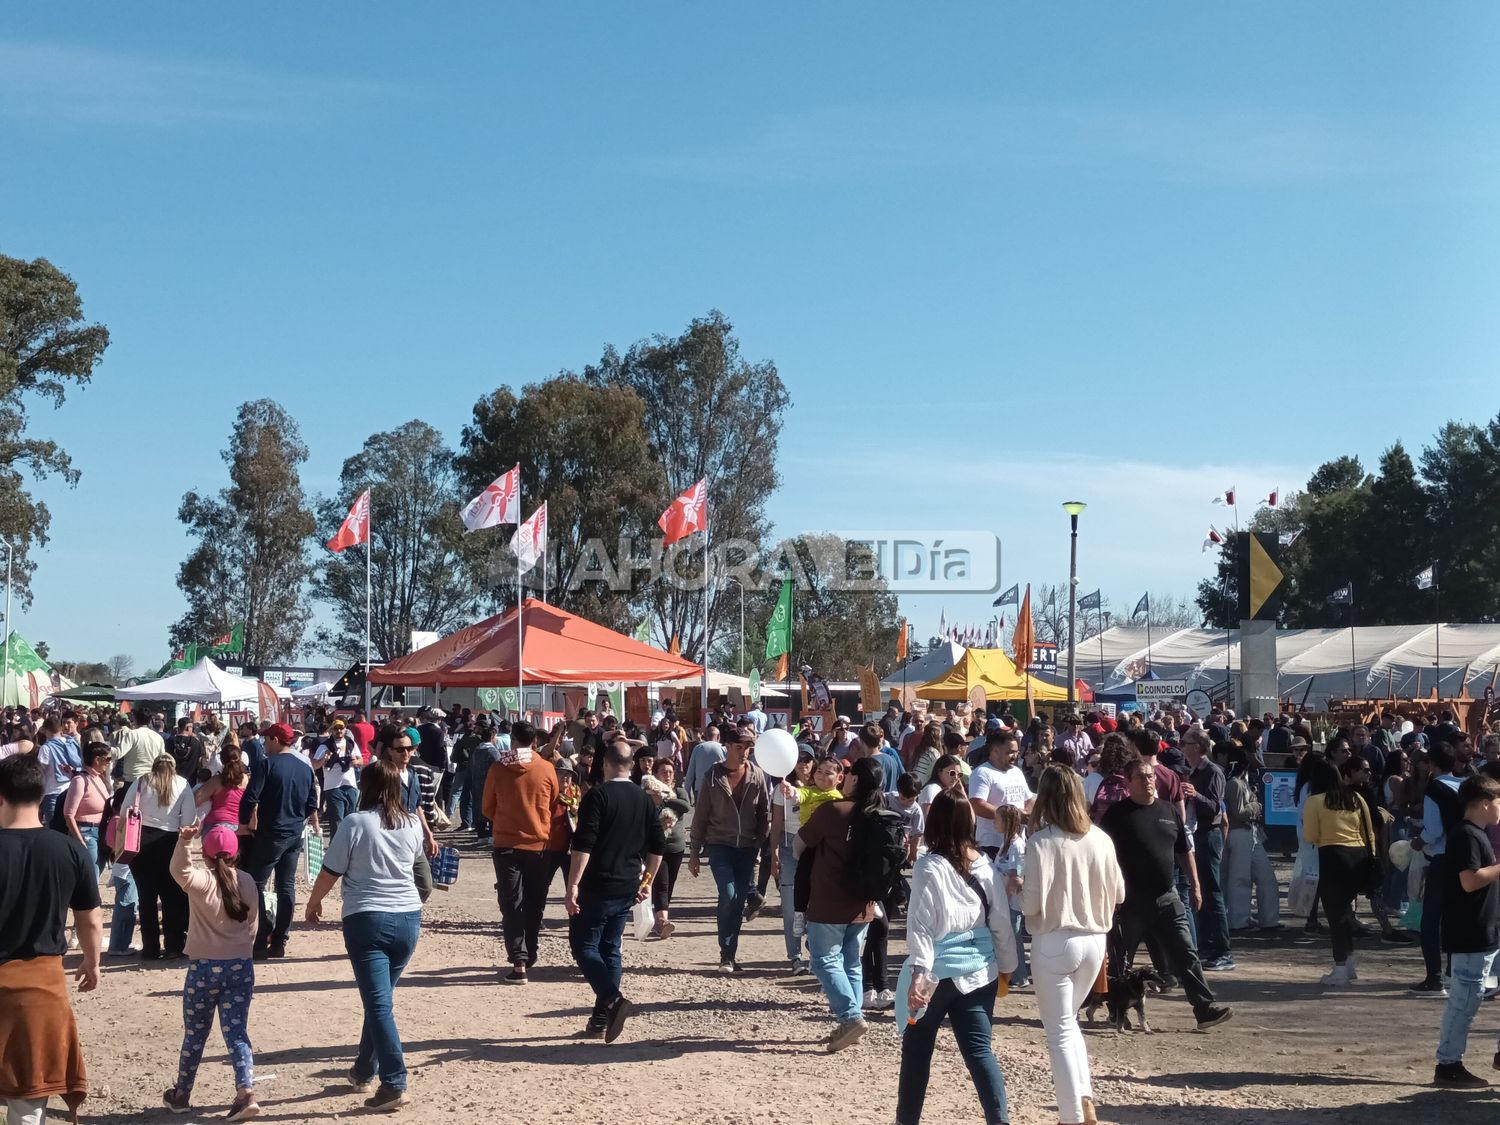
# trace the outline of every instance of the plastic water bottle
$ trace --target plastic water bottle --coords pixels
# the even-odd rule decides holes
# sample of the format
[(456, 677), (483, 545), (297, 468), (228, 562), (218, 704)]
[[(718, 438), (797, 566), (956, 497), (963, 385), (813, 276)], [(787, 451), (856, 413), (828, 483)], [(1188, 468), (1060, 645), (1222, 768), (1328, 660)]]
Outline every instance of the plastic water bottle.
[(924, 1016), (928, 1003), (936, 989), (937, 981), (932, 975), (924, 970), (917, 970), (913, 972), (911, 990), (915, 998), (921, 1001), (920, 1005), (909, 1012), (907, 1026), (914, 1026)]

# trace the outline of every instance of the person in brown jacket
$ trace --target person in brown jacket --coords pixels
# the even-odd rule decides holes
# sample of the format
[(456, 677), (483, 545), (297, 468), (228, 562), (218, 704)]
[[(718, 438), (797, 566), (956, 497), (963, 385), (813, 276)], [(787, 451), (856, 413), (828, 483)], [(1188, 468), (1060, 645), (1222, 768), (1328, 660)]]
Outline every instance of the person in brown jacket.
[(561, 787), (553, 763), (533, 751), (537, 732), (532, 724), (521, 720), (512, 725), (510, 750), (501, 749), (498, 760), (488, 770), (481, 810), (492, 825), (493, 858), (504, 941), (512, 968), (502, 979), (510, 984), (525, 984), (529, 968), (536, 962), (539, 933), (553, 876), (568, 863), (566, 840), (557, 851), (554, 845), (556, 822), (561, 814)]
[(718, 889), (717, 924), (721, 972), (739, 972), (736, 956), (746, 901), (754, 885), (755, 860), (769, 838), (769, 790), (765, 772), (747, 760), (754, 740), (749, 728), (729, 728), (723, 738), (727, 758), (714, 766), (699, 788), (691, 827), (689, 872), (697, 878), (704, 848)]

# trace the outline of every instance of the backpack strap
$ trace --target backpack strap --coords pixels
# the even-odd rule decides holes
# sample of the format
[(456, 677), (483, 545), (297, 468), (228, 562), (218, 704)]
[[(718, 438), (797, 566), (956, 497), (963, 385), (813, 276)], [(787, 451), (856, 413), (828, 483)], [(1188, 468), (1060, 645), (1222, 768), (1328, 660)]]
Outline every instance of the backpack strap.
[(979, 897), (982, 907), (981, 925), (988, 925), (988, 919), (990, 911), (990, 906), (988, 898), (979, 882), (971, 871), (965, 871), (960, 873), (967, 886)]

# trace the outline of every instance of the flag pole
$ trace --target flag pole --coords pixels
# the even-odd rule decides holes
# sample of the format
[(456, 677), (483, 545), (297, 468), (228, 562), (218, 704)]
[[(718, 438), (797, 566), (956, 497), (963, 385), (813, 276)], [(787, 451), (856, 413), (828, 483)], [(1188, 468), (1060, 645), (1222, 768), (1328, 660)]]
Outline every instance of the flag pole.
[(1146, 596), (1146, 623), (1148, 635), (1148, 661), (1147, 672), (1150, 673), (1152, 669), (1152, 640), (1151, 617), (1151, 604), (1149, 600), (1149, 590)]
[(370, 526), (373, 513), (373, 503), (371, 503), (371, 510), (366, 519), (366, 600), (364, 655), (364, 711), (367, 722), (371, 707), (370, 657), (371, 623), (372, 619), (371, 544), (372, 530)]
[(700, 725), (706, 724), (708, 715), (709, 679), (709, 647), (710, 639), (709, 626), (710, 604), (710, 566), (711, 562), (708, 506), (706, 500), (703, 506), (704, 516), (705, 551), (704, 570), (704, 631), (703, 666), (700, 711)]
[[(524, 669), (523, 650), (524, 646), (523, 627), (523, 606), (524, 584), (523, 575), (518, 565), (516, 575), (517, 591), (517, 712), (519, 717), (524, 717)], [(518, 526), (521, 516), (521, 485), (519, 472), (516, 481), (515, 513)]]
[(1437, 698), (1441, 699), (1442, 695), (1441, 682), (1442, 678), (1441, 663), (1441, 643), (1440, 632), (1441, 628), (1440, 593), (1440, 585), (1437, 561), (1432, 565), (1434, 598), (1436, 677), (1436, 688)]
[(1356, 662), (1355, 625), (1355, 587), (1352, 579), (1349, 584), (1350, 594), (1351, 673), (1351, 699), (1356, 699), (1361, 696), (1357, 685)]
[(1102, 593), (1096, 590), (1096, 617), (1099, 631), (1098, 635), (1100, 655), (1100, 667), (1099, 688), (1101, 692), (1106, 688), (1105, 659), (1104, 655), (1103, 634)]

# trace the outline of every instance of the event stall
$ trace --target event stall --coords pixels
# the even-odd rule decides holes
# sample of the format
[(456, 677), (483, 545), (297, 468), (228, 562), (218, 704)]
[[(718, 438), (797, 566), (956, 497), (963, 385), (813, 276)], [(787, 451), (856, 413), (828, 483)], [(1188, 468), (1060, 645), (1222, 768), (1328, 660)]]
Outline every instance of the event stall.
[(46, 697), (76, 686), (74, 682), (58, 673), (38, 655), (32, 645), (19, 633), (10, 631), (4, 644), (0, 680), (0, 705), (11, 706), (38, 707)]
[(158, 680), (116, 690), (116, 699), (124, 701), (168, 700), (219, 705), (260, 700), (261, 684), (256, 681), (233, 675), (220, 668), (207, 657), (202, 657), (193, 667)]
[(945, 674), (916, 688), (914, 693), (917, 698), (931, 700), (968, 700), (974, 687), (983, 687), (987, 701), (1026, 699), (1028, 680), (1033, 700), (1041, 702), (1066, 701), (1068, 694), (1066, 688), (1020, 672), (1007, 654), (999, 649), (970, 648), (964, 651), (962, 659)]

